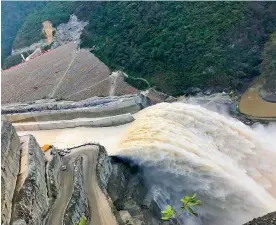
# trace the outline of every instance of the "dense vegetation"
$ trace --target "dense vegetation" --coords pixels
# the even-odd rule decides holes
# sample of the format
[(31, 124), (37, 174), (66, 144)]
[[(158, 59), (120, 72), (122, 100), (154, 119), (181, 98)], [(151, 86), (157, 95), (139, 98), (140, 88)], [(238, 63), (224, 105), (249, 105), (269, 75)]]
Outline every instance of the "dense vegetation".
[(30, 13), (46, 4), (44, 3), (46, 2), (12, 2), (2, 1), (1, 12), (1, 20), (2, 18), (1, 27), (1, 61), (3, 65), (3, 63), (7, 56), (11, 54), (12, 46), (14, 40), (19, 29), (24, 22), (25, 17)]
[(264, 43), (270, 33), (276, 29), (276, 3), (232, 2), (103, 2), (96, 5), (90, 17), (90, 22), (83, 36), (82, 46), (94, 47), (94, 53), (109, 66), (124, 69), (127, 73), (138, 76), (142, 76), (161, 89), (172, 94), (181, 94), (185, 88), (193, 86), (202, 87), (230, 87), (238, 88), (243, 80), (259, 74), (260, 54)]
[(42, 22), (49, 19), (55, 27), (61, 23), (67, 22), (72, 13), (76, 14), (80, 19), (85, 20), (89, 17), (93, 5), (89, 2), (3, 2), (2, 6), (2, 16), (3, 20), (2, 25), (2, 68), (4, 69), (17, 64), (21, 62), (21, 56), (10, 56), (12, 47), (14, 49), (26, 47), (44, 38), (45, 38), (42, 32)]
[(74, 12), (75, 4), (74, 2), (49, 2), (44, 7), (37, 11), (29, 15), (26, 19), (23, 25), (19, 31), (17, 36), (14, 42), (13, 47), (15, 49), (25, 47), (37, 42), (43, 38), (42, 31), (42, 22), (49, 20), (53, 23), (53, 26), (56, 26), (61, 23), (66, 22), (69, 20), (70, 15)]
[(19, 31), (15, 41), (13, 45), (14, 49), (28, 46), (38, 41), (42, 38), (42, 21), (50, 20), (55, 28), (57, 26), (61, 23), (67, 22), (71, 14), (76, 14), (80, 19), (85, 20), (88, 18), (92, 11), (93, 3), (89, 2), (62, 2), (56, 1), (58, 2), (52, 1), (54, 2), (48, 2), (44, 7), (37, 11), (29, 15), (26, 19), (23, 25)]
[[(22, 63), (23, 59), (22, 60), (21, 54), (17, 54), (15, 55), (11, 55), (6, 58), (4, 64), (2, 65), (2, 69), (7, 69), (11, 67), (19, 64)], [(24, 52), (22, 53), (25, 58), (29, 56), (29, 55), (33, 53), (33, 51), (27, 51), (29, 52)]]
[[(222, 88), (227, 87), (238, 88), (243, 81), (259, 75), (260, 71), (261, 55), (264, 45), (270, 34), (276, 30), (276, 4), (272, 2), (49, 2), (42, 9), (29, 15), (20, 30), (14, 43), (14, 47), (22, 47), (33, 43), (41, 38), (42, 21), (51, 20), (55, 26), (68, 20), (70, 14), (74, 13), (83, 20), (90, 20), (82, 36), (82, 47), (91, 47), (96, 55), (111, 68), (122, 69), (132, 76), (146, 78), (154, 86), (168, 93), (176, 95), (181, 93), (189, 87), (212, 88)], [(135, 79), (128, 82), (141, 86), (143, 82)]]
[(262, 55), (262, 59), (263, 59), (261, 66), (261, 71), (263, 75), (267, 78), (274, 77), (272, 78), (276, 79), (276, 32), (275, 32), (273, 33), (272, 33), (269, 40), (265, 45)]
[(262, 53), (262, 58), (263, 60), (261, 64), (261, 68), (262, 76), (265, 80), (265, 84), (262, 88), (263, 91), (270, 93), (274, 93), (273, 96), (275, 97), (266, 98), (266, 100), (276, 102), (276, 32), (275, 32), (273, 33), (272, 33), (269, 40), (265, 45), (264, 49)]

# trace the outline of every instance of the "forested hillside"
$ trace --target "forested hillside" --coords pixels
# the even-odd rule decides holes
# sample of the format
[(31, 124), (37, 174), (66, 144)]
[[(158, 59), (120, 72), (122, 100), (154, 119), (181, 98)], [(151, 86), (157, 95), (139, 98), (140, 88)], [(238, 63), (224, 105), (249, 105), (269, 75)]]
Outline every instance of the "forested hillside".
[(274, 32), (270, 37), (269, 41), (266, 43), (262, 54), (262, 58), (261, 69), (262, 75), (265, 80), (265, 83), (261, 90), (261, 93), (262, 97), (266, 97), (265, 100), (276, 102), (276, 32)]
[(74, 2), (48, 2), (46, 6), (28, 16), (20, 30), (19, 30), (16, 38), (13, 44), (14, 49), (25, 47), (37, 42), (43, 38), (42, 33), (42, 23), (46, 20), (50, 20), (53, 24), (55, 26), (61, 23), (66, 22), (69, 20), (70, 15), (74, 12), (75, 4)]
[(7, 56), (11, 54), (12, 46), (14, 40), (16, 36), (18, 31), (23, 23), (27, 15), (32, 12), (46, 4), (45, 2), (12, 2), (2, 1), (1, 10), (1, 58), (2, 64)]
[(265, 77), (274, 77), (275, 80), (276, 78), (276, 32), (273, 32), (270, 37), (269, 41), (265, 44), (264, 50), (262, 54), (262, 58), (261, 71)]
[(62, 2), (56, 1), (58, 2), (49, 2), (41, 9), (29, 15), (26, 19), (23, 25), (19, 31), (13, 45), (14, 49), (28, 46), (38, 41), (42, 38), (41, 29), (42, 31), (42, 23), (46, 20), (50, 20), (55, 28), (59, 23), (64, 23), (68, 21), (71, 14), (75, 14), (81, 19), (86, 20), (91, 13), (91, 7), (93, 6), (93, 2)]
[(23, 47), (41, 39), (41, 23), (45, 20), (51, 20), (55, 26), (68, 20), (70, 14), (74, 13), (83, 20), (88, 20), (89, 24), (82, 36), (82, 47), (88, 47), (93, 48), (93, 52), (105, 63), (112, 68), (121, 69), (133, 76), (146, 78), (152, 85), (168, 93), (176, 95), (181, 93), (189, 87), (212, 88), (223, 88), (227, 87), (238, 88), (245, 81), (260, 74), (261, 54), (265, 43), (272, 32), (276, 31), (276, 3), (272, 2), (48, 2), (44, 8), (29, 15), (18, 33), (13, 47)]
[(83, 36), (83, 47), (87, 46), (91, 47), (96, 46), (94, 51), (98, 57), (110, 66), (122, 68), (128, 73), (148, 79), (150, 83), (171, 94), (179, 94), (189, 87), (229, 87), (238, 88), (243, 80), (259, 74), (260, 56), (262, 48), (270, 33), (276, 30), (276, 6), (274, 2), (269, 3), (259, 2), (105, 2), (97, 5), (90, 17), (90, 22)]

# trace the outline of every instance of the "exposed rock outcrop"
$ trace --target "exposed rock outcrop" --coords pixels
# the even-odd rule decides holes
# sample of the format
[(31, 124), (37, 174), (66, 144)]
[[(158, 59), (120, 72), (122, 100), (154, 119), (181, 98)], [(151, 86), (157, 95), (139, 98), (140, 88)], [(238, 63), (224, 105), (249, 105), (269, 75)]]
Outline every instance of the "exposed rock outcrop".
[(59, 46), (67, 43), (71, 41), (79, 41), (80, 39), (80, 37), (84, 28), (88, 23), (80, 20), (78, 20), (77, 16), (73, 14), (72, 16), (71, 14), (69, 21), (66, 23), (61, 23), (61, 24), (57, 26), (53, 44), (52, 48), (55, 48)]
[(84, 187), (84, 183), (83, 164), (83, 159), (80, 155), (75, 161), (74, 163), (73, 184), (73, 191), (72, 195), (65, 212), (64, 220), (64, 224), (69, 225), (73, 225), (79, 221), (82, 216), (86, 217), (86, 219), (89, 219), (89, 210), (88, 199), (85, 193)]
[(152, 195), (149, 195), (148, 190), (143, 180), (140, 169), (137, 167), (132, 167), (128, 164), (117, 158), (111, 158), (106, 155), (104, 148), (101, 148), (99, 152), (97, 168), (98, 181), (101, 188), (109, 200), (111, 206), (119, 224), (130, 224), (137, 225), (142, 224), (149, 225), (170, 224), (161, 220), (160, 209), (154, 200)]
[(249, 222), (243, 225), (276, 225), (276, 212), (271, 212), (273, 213), (270, 213), (264, 216), (257, 218), (256, 218)]
[(163, 102), (173, 102), (178, 100), (174, 97), (158, 91), (153, 88), (150, 88), (146, 90), (141, 93), (151, 100), (152, 104), (157, 104)]
[[(3, 129), (6, 133), (6, 139), (12, 139), (11, 143), (15, 140), (17, 145), (2, 142), (2, 146), (12, 146), (12, 151), (18, 148), (18, 165), (19, 169), (14, 174), (14, 183), (15, 189), (10, 193), (13, 197), (9, 200), (10, 206), (10, 220), (2, 213), (2, 218), (6, 220), (1, 224), (22, 225), (42, 225), (44, 220), (55, 200), (59, 194), (59, 180), (57, 179), (60, 167), (62, 163), (61, 159), (54, 148), (44, 154), (41, 150), (34, 137), (29, 135), (18, 138), (11, 124), (3, 121), (2, 126), (6, 124), (7, 128)], [(100, 149), (96, 169), (99, 185), (103, 191), (116, 218), (119, 225), (128, 224), (138, 225), (142, 224), (147, 225), (153, 225), (166, 224), (158, 218), (160, 218), (160, 210), (154, 200), (153, 195), (149, 194), (140, 172), (139, 168), (133, 168), (128, 164), (117, 158), (113, 158), (108, 156), (103, 146), (98, 145)], [(73, 225), (83, 216), (89, 220), (94, 221), (90, 214), (92, 205), (89, 205), (88, 197), (84, 186), (84, 182), (83, 157), (79, 156), (74, 162), (73, 179), (73, 189), (71, 197), (66, 208), (65, 213), (62, 217), (64, 224)], [(7, 130), (12, 130), (12, 138), (7, 134)], [(21, 151), (19, 151), (20, 147), (20, 142), (22, 142)], [(10, 179), (11, 174), (5, 179)], [(2, 174), (2, 180), (4, 179)]]
[(46, 177), (48, 193), (48, 197), (50, 198), (50, 203), (54, 203), (52, 202), (56, 199), (59, 192), (60, 186), (59, 188), (58, 174), (60, 170), (62, 164), (60, 156), (54, 147), (50, 149), (51, 155), (52, 156), (50, 160), (46, 162)]
[(11, 214), (12, 206), (12, 201), (17, 179), (17, 175), (19, 171), (20, 149), (20, 141), (13, 126), (7, 121), (2, 121), (1, 126), (1, 216), (1, 224), (5, 225), (10, 223)]
[(31, 134), (27, 136), (20, 137), (20, 141), (23, 142), (22, 147), (21, 153), (20, 170), (18, 176), (13, 202), (12, 216), (11, 220), (11, 224), (18, 225), (29, 224), (38, 225), (42, 224), (44, 217), (48, 210), (49, 202), (48, 203), (47, 188), (45, 178), (45, 158), (43, 153), (40, 148), (35, 139)]

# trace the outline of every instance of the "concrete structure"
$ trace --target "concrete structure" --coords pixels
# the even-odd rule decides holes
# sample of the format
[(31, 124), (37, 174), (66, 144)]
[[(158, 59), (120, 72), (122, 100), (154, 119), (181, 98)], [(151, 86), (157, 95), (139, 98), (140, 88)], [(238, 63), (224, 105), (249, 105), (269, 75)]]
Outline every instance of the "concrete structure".
[(81, 108), (61, 110), (52, 110), (39, 112), (31, 112), (19, 114), (10, 114), (2, 115), (3, 119), (9, 120), (9, 121), (14, 123), (19, 122), (36, 122), (43, 121), (66, 120), (70, 120), (78, 118), (94, 118), (112, 116), (119, 115), (127, 113), (134, 113), (138, 112), (141, 108), (135, 101), (128, 101), (124, 102), (116, 102), (111, 104), (107, 106), (103, 106), (87, 108)]
[(17, 123), (13, 123), (14, 128), (15, 126), (16, 131), (25, 131), (44, 130), (61, 129), (65, 128), (86, 127), (106, 127), (122, 125), (134, 121), (134, 117), (129, 113), (125, 114), (115, 116), (96, 118), (87, 118), (71, 120), (48, 121), (46, 122), (37, 122)]

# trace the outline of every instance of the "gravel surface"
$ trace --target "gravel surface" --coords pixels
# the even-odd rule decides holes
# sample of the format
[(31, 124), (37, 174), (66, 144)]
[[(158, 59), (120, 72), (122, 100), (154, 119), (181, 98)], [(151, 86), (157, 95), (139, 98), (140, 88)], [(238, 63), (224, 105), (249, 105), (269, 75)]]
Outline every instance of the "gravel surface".
[(270, 213), (262, 217), (256, 218), (249, 222), (243, 225), (276, 225), (276, 212), (271, 212), (273, 213)]

